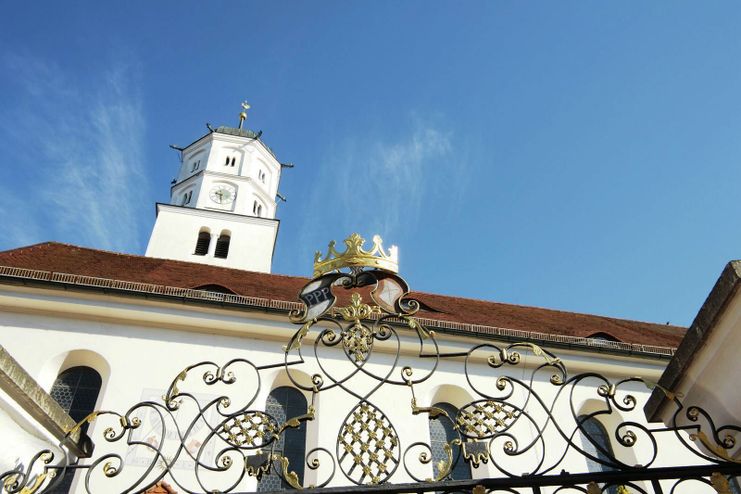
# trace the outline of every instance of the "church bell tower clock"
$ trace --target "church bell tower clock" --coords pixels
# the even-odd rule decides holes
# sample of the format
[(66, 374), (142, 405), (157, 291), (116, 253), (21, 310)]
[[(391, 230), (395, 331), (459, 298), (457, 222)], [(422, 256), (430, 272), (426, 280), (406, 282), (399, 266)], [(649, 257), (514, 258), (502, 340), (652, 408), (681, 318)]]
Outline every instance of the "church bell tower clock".
[(180, 170), (171, 187), (169, 204), (157, 203), (157, 216), (145, 256), (194, 262), (218, 266), (270, 273), (279, 222), (275, 217), (277, 204), (276, 198), (282, 198), (278, 192), (281, 171), (284, 166), (276, 158), (272, 150), (260, 139), (262, 132), (254, 132), (243, 128), (249, 106), (246, 102), (242, 104), (238, 127), (208, 127), (208, 133), (184, 148), (173, 147), (180, 152), (181, 161)]

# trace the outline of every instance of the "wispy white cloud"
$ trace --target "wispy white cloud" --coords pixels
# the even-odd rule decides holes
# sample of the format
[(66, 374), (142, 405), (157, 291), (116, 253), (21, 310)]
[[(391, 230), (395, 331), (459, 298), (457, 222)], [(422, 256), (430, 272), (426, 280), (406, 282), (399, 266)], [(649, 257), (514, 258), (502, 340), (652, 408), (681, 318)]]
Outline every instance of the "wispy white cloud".
[(369, 134), (359, 138), (348, 139), (338, 144), (326, 161), (322, 163), (313, 192), (305, 209), (307, 216), (300, 236), (301, 244), (306, 248), (323, 245), (328, 239), (313, 238), (315, 221), (327, 222), (334, 225), (338, 235), (345, 235), (356, 230), (368, 234), (378, 233), (393, 242), (400, 241), (403, 234), (413, 233), (430, 203), (444, 193), (452, 208), (457, 208), (462, 199), (465, 183), (461, 178), (466, 174), (457, 173), (465, 164), (458, 163), (459, 170), (451, 166), (455, 152), (451, 133), (416, 118), (405, 132), (398, 133), (389, 139)]
[(0, 111), (0, 143), (10, 151), (9, 160), (0, 177), (0, 206), (4, 215), (7, 235), (2, 241), (0, 248), (8, 248), (33, 242), (53, 239), (113, 250), (134, 251), (141, 250), (137, 222), (146, 217), (147, 182), (144, 178), (143, 153), (145, 122), (138, 86), (138, 68), (134, 65), (115, 65), (100, 75), (86, 74), (85, 78), (71, 74), (53, 62), (15, 55), (2, 60), (6, 73), (12, 74), (13, 90), (18, 96), (11, 106)]

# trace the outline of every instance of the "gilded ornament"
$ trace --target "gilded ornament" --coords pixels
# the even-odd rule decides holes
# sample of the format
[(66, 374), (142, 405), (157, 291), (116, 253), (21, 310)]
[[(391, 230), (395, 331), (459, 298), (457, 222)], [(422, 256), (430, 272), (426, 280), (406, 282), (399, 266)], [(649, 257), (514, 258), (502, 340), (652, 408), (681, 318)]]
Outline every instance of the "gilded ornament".
[(359, 234), (354, 233), (344, 240), (346, 247), (345, 252), (339, 253), (335, 247), (335, 241), (329, 242), (327, 254), (322, 258), (321, 252), (316, 252), (314, 260), (314, 270), (313, 277), (316, 278), (324, 274), (344, 268), (374, 268), (398, 274), (398, 250), (395, 245), (388, 248), (388, 253), (383, 249), (381, 236), (377, 235), (373, 236), (373, 244), (370, 250), (362, 249), (365, 241)]
[(713, 472), (710, 479), (712, 487), (715, 489), (718, 494), (732, 494), (729, 481), (726, 477), (718, 472)]

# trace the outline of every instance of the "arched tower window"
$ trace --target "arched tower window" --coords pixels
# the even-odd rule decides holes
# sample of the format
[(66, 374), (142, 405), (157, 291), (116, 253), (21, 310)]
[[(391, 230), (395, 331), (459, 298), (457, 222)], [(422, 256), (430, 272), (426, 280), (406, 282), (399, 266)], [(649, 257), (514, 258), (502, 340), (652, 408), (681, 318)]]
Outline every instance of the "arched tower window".
[(186, 205), (190, 203), (191, 202), (192, 194), (193, 191), (191, 190), (182, 195), (181, 205)]
[[(430, 443), (432, 455), (432, 462), (435, 476), (439, 474), (437, 465), (440, 460), (447, 460), (447, 455), (444, 448), (444, 444), (449, 444), (454, 439), (459, 438), (458, 433), (454, 430), (452, 421), (456, 420), (458, 409), (450, 403), (442, 402), (432, 405), (443, 410), (450, 416), (450, 421), (443, 417), (429, 421)], [(471, 479), (471, 471), (469, 465), (463, 458), (462, 453), (450, 473), (451, 480), (462, 480)], [(460, 446), (453, 446), (453, 461), (460, 452)]]
[(260, 204), (256, 199), (253, 203), (253, 214), (256, 216), (260, 217), (262, 212), (262, 204)]
[[(591, 441), (585, 437), (582, 440), (582, 446), (584, 451), (597, 458), (607, 463), (613, 463), (614, 454), (607, 431), (600, 421), (593, 416), (585, 415), (581, 415), (577, 419), (582, 425), (583, 434), (589, 437)], [(602, 472), (613, 471), (616, 469), (608, 464), (603, 464), (597, 461), (587, 458), (588, 472)], [(617, 494), (617, 486), (611, 486), (605, 492), (612, 494)]]
[(195, 249), (195, 255), (206, 255), (209, 249), (211, 237), (209, 230), (204, 230), (199, 233)]
[(230, 242), (230, 236), (228, 232), (224, 231), (219, 236), (216, 243), (214, 257), (219, 258), (227, 258), (229, 250)]
[[(271, 391), (266, 402), (266, 413), (270, 414), (280, 425), (288, 419), (302, 415), (307, 412), (307, 401), (302, 393), (292, 387), (280, 387)], [(300, 483), (303, 483), (306, 446), (306, 423), (302, 422), (300, 428), (287, 428), (275, 446), (275, 452), (287, 458), (289, 462), (289, 470), (297, 473)], [(289, 486), (271, 471), (269, 475), (264, 475), (258, 485), (257, 492), (263, 492), (288, 488)]]

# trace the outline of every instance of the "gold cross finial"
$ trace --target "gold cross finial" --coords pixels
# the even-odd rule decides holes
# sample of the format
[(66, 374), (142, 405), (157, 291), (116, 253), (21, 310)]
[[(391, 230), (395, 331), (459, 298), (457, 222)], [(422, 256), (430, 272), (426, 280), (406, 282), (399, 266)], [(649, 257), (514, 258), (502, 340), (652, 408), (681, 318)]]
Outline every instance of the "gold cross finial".
[(247, 102), (246, 100), (241, 103), (241, 106), (243, 109), (239, 116), (239, 129), (242, 129), (243, 125), (243, 122), (246, 120), (247, 116), (247, 110), (251, 108), (251, 107)]

